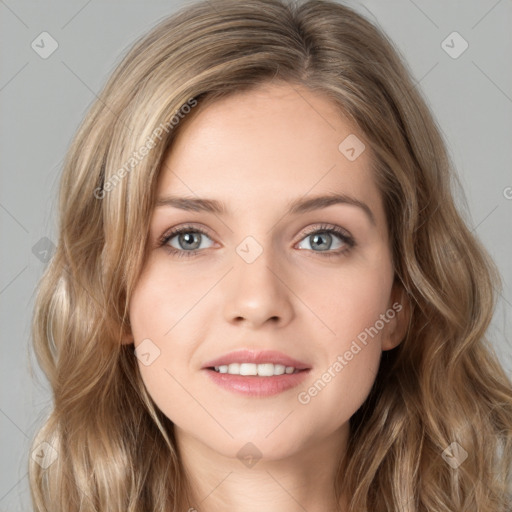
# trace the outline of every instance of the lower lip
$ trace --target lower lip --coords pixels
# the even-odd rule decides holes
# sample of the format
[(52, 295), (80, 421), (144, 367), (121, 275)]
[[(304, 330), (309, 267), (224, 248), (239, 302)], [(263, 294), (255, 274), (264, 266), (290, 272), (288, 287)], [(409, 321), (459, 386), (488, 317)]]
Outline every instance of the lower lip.
[(297, 373), (289, 374), (276, 375), (268, 377), (254, 376), (243, 376), (217, 372), (213, 370), (205, 369), (210, 379), (218, 385), (230, 391), (247, 396), (260, 397), (272, 396), (293, 388), (303, 382), (309, 373), (309, 369), (301, 371)]

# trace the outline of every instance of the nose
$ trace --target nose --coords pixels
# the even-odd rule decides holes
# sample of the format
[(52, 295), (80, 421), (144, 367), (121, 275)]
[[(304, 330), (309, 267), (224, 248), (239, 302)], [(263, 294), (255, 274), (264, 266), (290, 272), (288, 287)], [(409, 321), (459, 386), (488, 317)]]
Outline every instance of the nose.
[(276, 326), (283, 327), (289, 323), (294, 315), (292, 300), (293, 294), (289, 281), (289, 272), (285, 272), (283, 268), (271, 255), (270, 250), (264, 250), (253, 262), (249, 263), (236, 254), (234, 260), (234, 267), (225, 280), (224, 299), (224, 314), (226, 321), (232, 324), (246, 324), (253, 329), (261, 326), (268, 322)]

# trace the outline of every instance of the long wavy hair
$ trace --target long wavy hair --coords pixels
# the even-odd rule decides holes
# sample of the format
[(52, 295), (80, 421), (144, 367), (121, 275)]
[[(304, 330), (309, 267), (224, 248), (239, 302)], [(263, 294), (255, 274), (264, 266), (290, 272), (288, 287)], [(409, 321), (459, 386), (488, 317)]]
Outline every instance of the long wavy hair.
[[(512, 455), (512, 385), (486, 336), (500, 285), (499, 273), (454, 203), (461, 189), (438, 127), (398, 50), (376, 26), (347, 6), (325, 0), (290, 2), (283, 0), (226, 1), (210, 0), (187, 5), (136, 42), (120, 62), (78, 129), (65, 160), (59, 195), (59, 236), (57, 248), (38, 286), (32, 328), (35, 354), (52, 387), (54, 406), (33, 440), (32, 449), (46, 454), (46, 464), (30, 459), (29, 471), (32, 501), (37, 512), (169, 512), (191, 508), (190, 489), (173, 434), (173, 424), (156, 406), (143, 385), (132, 346), (120, 342), (129, 329), (128, 303), (147, 255), (148, 230), (161, 163), (179, 130), (209, 102), (268, 83), (279, 82), (303, 86), (326, 97), (363, 131), (374, 155), (372, 171), (383, 198), (390, 233), (395, 274), (411, 301), (411, 319), (407, 333), (399, 347), (383, 353), (377, 378), (368, 398), (351, 418), (348, 449), (334, 481), (337, 496), (347, 493), (350, 512), (452, 512), (456, 511), (503, 512), (510, 509)], [(461, 464), (451, 464), (446, 449), (468, 455)]]

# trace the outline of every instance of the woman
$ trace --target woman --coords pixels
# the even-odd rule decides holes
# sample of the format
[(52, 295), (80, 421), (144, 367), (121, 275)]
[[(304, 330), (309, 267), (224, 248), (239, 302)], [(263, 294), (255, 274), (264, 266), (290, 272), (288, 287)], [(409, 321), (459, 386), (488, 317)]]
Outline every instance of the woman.
[(199, 2), (163, 21), (128, 52), (82, 124), (69, 151), (61, 183), (59, 245), (38, 292), (33, 326), (35, 350), (53, 388), (56, 406), (33, 443), (34, 450), (43, 445), (46, 461), (30, 465), (32, 496), (36, 511), (302, 510), (379, 511), (470, 510), (504, 512), (510, 505), (512, 386), (484, 336), (493, 313), (498, 275), (487, 254), (455, 209), (451, 188), (452, 166), (434, 120), (391, 43), (370, 23), (350, 9), (327, 0), (288, 4), (275, 0)]

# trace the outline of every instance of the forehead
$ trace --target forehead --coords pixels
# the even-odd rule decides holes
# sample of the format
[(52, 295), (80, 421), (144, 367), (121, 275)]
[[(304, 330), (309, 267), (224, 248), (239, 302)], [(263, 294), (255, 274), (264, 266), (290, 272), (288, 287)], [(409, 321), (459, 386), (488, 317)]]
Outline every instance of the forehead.
[(370, 148), (360, 130), (343, 116), (336, 105), (323, 95), (295, 85), (263, 85), (254, 90), (233, 95), (211, 103), (186, 120), (165, 158), (159, 179), (157, 196), (168, 194), (218, 198), (237, 210), (243, 207), (270, 207), (308, 194), (341, 193), (353, 196), (371, 205), (377, 217), (383, 215), (382, 202), (372, 174)]

